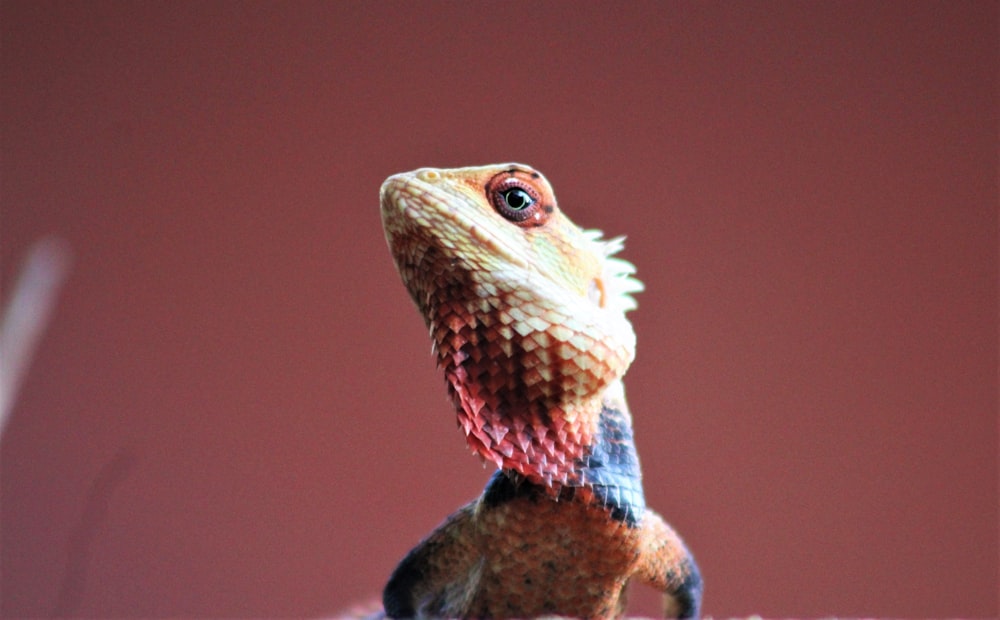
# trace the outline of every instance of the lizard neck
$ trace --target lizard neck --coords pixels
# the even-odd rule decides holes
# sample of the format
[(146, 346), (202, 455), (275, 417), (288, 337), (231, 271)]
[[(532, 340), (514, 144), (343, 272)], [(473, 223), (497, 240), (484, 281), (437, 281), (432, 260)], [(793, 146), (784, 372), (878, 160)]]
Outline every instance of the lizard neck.
[(645, 509), (645, 504), (640, 465), (634, 442), (630, 415), (619, 383), (607, 389), (601, 401), (601, 409), (591, 443), (583, 448), (583, 456), (573, 459), (566, 484), (543, 485), (522, 473), (523, 469), (509, 468), (498, 470), (488, 485), (484, 499), (489, 505), (497, 505), (505, 501), (522, 496), (548, 495), (562, 501), (571, 501), (600, 506), (608, 510), (612, 519), (632, 527), (641, 522)]

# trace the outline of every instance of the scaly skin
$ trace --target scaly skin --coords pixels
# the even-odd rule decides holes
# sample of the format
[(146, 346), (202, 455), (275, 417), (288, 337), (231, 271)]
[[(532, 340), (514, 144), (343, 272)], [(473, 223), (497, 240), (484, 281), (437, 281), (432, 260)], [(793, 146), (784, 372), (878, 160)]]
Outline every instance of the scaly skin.
[(382, 595), (387, 617), (516, 618), (556, 615), (590, 618), (616, 618), (624, 612), (626, 586), (633, 578), (663, 591), (665, 615), (691, 618), (699, 613), (702, 586), (697, 566), (678, 535), (654, 512), (646, 508), (631, 423), (621, 379), (634, 357), (635, 335), (624, 313), (636, 306), (630, 294), (642, 290), (629, 263), (611, 256), (623, 247), (621, 239), (601, 240), (599, 231), (581, 231), (560, 212), (547, 179), (527, 165), (507, 164), (447, 170), (426, 168), (390, 177), (381, 188), (381, 211), (387, 242), (402, 278), (427, 323), (436, 355), (471, 450), (499, 468), (480, 498), (460, 509), (408, 554), (394, 571)]

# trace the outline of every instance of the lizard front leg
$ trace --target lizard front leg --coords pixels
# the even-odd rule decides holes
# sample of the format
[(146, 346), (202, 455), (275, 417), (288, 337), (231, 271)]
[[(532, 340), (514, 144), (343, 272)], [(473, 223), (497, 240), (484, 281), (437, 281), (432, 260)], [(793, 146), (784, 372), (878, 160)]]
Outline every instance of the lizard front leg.
[(474, 591), (478, 575), (477, 565), (480, 559), (475, 544), (475, 511), (478, 500), (463, 506), (408, 553), (393, 572), (383, 592), (384, 615), (391, 618), (436, 617), (453, 617), (459, 615), (466, 604), (467, 597)]
[(640, 552), (640, 561), (634, 577), (664, 593), (664, 617), (691, 618), (699, 617), (703, 587), (700, 571), (693, 557), (682, 540), (672, 528), (655, 512), (647, 510), (641, 523), (642, 535), (642, 544)]

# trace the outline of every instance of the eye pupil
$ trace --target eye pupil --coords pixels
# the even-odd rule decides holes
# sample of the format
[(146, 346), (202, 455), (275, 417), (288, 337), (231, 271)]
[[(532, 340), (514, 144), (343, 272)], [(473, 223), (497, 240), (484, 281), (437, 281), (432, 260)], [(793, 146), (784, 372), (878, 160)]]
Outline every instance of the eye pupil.
[(519, 188), (512, 188), (502, 193), (503, 200), (508, 208), (515, 211), (521, 211), (531, 206), (535, 202), (527, 192)]

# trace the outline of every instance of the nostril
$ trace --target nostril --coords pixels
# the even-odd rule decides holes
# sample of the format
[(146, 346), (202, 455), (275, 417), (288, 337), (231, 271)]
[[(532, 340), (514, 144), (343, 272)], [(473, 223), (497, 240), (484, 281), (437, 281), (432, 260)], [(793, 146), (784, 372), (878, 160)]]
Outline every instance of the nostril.
[(422, 169), (417, 172), (417, 178), (424, 181), (433, 182), (439, 180), (441, 175), (438, 170), (434, 169)]

